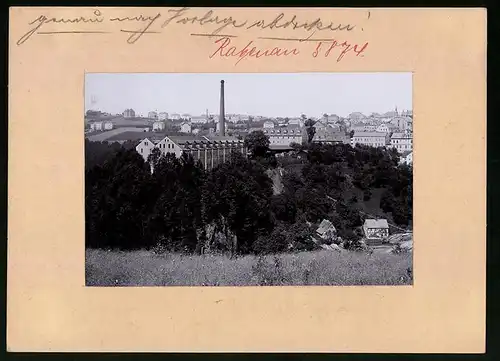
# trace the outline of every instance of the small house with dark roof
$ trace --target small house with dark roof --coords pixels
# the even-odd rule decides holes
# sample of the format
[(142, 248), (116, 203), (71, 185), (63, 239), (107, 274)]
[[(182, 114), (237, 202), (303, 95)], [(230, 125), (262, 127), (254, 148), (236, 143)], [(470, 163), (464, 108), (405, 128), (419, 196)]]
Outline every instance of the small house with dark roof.
[(344, 132), (336, 131), (331, 127), (324, 129), (320, 130), (316, 130), (316, 131), (312, 140), (313, 143), (332, 144), (350, 144), (350, 139), (349, 135)]
[(335, 226), (327, 219), (323, 219), (323, 220), (316, 231), (317, 236), (322, 240), (325, 241), (332, 241), (336, 240), (337, 236), (337, 232)]

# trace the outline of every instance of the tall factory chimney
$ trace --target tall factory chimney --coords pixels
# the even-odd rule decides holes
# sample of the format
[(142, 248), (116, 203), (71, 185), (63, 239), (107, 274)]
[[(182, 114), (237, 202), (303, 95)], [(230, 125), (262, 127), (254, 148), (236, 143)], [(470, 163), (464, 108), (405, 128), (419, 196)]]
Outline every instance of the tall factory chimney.
[(220, 136), (225, 136), (225, 121), (224, 92), (224, 80), (221, 80), (220, 95), (220, 106), (219, 125), (219, 132)]

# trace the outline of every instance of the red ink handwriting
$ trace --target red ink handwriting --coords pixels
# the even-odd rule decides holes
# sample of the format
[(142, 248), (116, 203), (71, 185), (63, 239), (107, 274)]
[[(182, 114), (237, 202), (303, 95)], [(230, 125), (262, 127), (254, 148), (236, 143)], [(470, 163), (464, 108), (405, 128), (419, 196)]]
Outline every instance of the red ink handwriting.
[(216, 56), (225, 57), (233, 57), (238, 58), (235, 65), (244, 59), (254, 57), (252, 58), (268, 57), (273, 56), (280, 57), (295, 56), (299, 54), (299, 50), (296, 48), (284, 48), (276, 47), (264, 49), (259, 49), (255, 46), (253, 41), (251, 41), (244, 47), (239, 49), (235, 46), (229, 46), (231, 43), (231, 39), (227, 37), (223, 37), (215, 41), (218, 46), (217, 50), (208, 57), (212, 58)]
[(343, 59), (346, 54), (352, 51), (358, 56), (363, 56), (362, 54), (368, 46), (368, 41), (362, 45), (356, 44), (352, 45), (346, 41), (339, 43), (334, 39), (330, 44), (324, 44), (326, 45), (323, 49), (323, 42), (319, 41), (315, 49), (311, 55), (315, 58), (322, 54), (322, 50), (327, 49), (324, 53), (324, 57), (329, 57), (332, 52), (338, 48), (343, 49), (340, 53), (337, 58), (337, 62), (339, 62)]

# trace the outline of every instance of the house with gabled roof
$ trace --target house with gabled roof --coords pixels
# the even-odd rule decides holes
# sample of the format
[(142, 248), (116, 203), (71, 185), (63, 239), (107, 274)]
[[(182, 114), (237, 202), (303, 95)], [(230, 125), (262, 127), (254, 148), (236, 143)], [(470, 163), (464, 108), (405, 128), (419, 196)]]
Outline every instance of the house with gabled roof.
[(366, 219), (363, 225), (363, 229), (368, 245), (378, 243), (381, 241), (386, 239), (389, 235), (389, 227), (388, 223), (386, 219)]

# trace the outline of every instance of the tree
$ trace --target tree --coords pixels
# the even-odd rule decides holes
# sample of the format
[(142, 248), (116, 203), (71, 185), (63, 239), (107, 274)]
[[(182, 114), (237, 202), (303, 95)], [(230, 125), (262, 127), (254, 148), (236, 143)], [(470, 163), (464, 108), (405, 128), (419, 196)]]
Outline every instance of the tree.
[(140, 155), (134, 150), (119, 150), (115, 156), (101, 166), (97, 165), (86, 172), (85, 210), (86, 214), (86, 242), (88, 247), (133, 249), (147, 247), (151, 245), (146, 235), (145, 219), (152, 200), (152, 194), (149, 190), (150, 182), (150, 171), (148, 166)]
[(259, 235), (266, 234), (272, 230), (272, 220), (270, 210), (270, 201), (272, 194), (272, 181), (267, 175), (263, 166), (257, 162), (244, 158), (240, 153), (233, 153), (229, 162), (222, 164), (210, 172), (204, 185), (202, 197), (203, 201), (203, 219), (206, 224), (214, 224), (219, 231), (226, 234), (233, 233), (237, 241), (234, 253), (246, 254), (252, 251), (252, 245)]
[(304, 123), (304, 125), (306, 128), (307, 133), (308, 137), (308, 143), (311, 143), (314, 137), (316, 130), (314, 126), (315, 122), (312, 119), (308, 118)]
[(247, 135), (245, 139), (244, 143), (247, 148), (253, 156), (262, 157), (266, 155), (269, 149), (270, 142), (269, 137), (265, 135), (263, 131), (257, 130), (259, 131), (254, 131)]
[(155, 147), (148, 156), (147, 161), (150, 165), (152, 170), (157, 166), (160, 158), (162, 154), (160, 149)]

